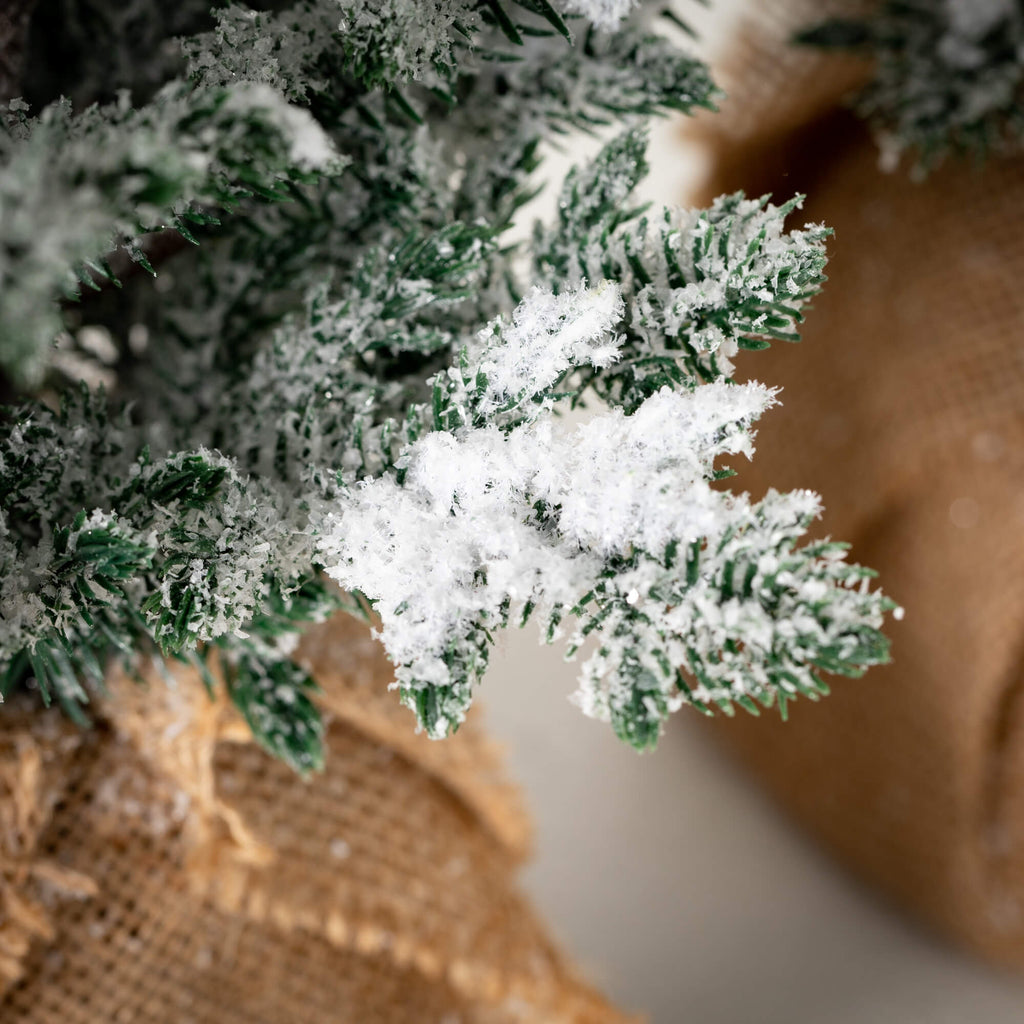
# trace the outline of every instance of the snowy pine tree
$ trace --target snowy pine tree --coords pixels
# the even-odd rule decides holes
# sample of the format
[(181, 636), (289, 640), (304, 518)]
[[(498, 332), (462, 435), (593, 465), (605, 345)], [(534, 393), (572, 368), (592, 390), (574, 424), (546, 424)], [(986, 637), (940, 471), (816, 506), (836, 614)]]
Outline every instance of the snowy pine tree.
[[(648, 208), (630, 197), (646, 170), (644, 118), (713, 105), (716, 92), (703, 65), (677, 47), (678, 25), (621, 0), (300, 0), (294, 7), (184, 4), (173, 13), (141, 0), (102, 20), (100, 0), (39, 0), (20, 97), (7, 103), (0, 146), (0, 361), (12, 399), (0, 425), (0, 660), (4, 694), (26, 685), (80, 717), (110, 658), (153, 652), (195, 663), (214, 687), (207, 660), (217, 652), (232, 697), (264, 746), (305, 772), (321, 763), (320, 726), (307, 674), (288, 657), (301, 630), (339, 607), (376, 616), (404, 699), (433, 737), (458, 728), (485, 669), (495, 630), (535, 619), (549, 642), (567, 631), (569, 653), (595, 638), (581, 672), (578, 703), (638, 748), (654, 744), (667, 714), (686, 704), (707, 712), (778, 705), (826, 691), (821, 673), (856, 675), (889, 656), (881, 622), (893, 603), (868, 587), (869, 571), (845, 562), (841, 545), (804, 539), (820, 507), (807, 491), (754, 497), (726, 490), (724, 457), (752, 455), (753, 423), (776, 401), (772, 388), (731, 379), (738, 351), (796, 339), (804, 307), (823, 282), (826, 228), (783, 226), (799, 204), (724, 195), (705, 211)], [(567, 176), (553, 223), (538, 225), (529, 243), (510, 244), (507, 229), (534, 191), (545, 139), (622, 124), (595, 160)], [(557, 414), (590, 399), (594, 416), (569, 432)], [(83, 53), (66, 67), (30, 59), (48, 46)]]

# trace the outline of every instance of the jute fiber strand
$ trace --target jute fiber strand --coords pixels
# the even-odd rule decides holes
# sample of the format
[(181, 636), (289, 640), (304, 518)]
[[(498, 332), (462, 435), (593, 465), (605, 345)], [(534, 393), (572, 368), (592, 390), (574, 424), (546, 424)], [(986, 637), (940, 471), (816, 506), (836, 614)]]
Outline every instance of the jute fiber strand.
[(526, 820), (516, 792), (501, 776), (497, 759), (473, 720), (452, 740), (437, 744), (414, 734), (411, 714), (396, 715), (388, 665), (364, 628), (344, 615), (313, 632), (295, 656), (311, 665), (323, 692), (328, 744), (326, 770), (306, 782), (254, 744), (243, 721), (225, 699), (212, 702), (192, 671), (176, 671), (170, 683), (150, 669), (144, 686), (115, 672), (93, 729), (83, 730), (33, 702), (10, 701), (0, 717), (0, 1017), (4, 1024), (427, 1024), (612, 1024), (626, 1019), (573, 976), (512, 880), (527, 845)]
[(742, 714), (717, 730), (776, 798), (849, 867), (941, 930), (994, 959), (1024, 968), (1024, 159), (950, 160), (921, 183), (904, 168), (886, 174), (867, 130), (844, 109), (841, 100), (865, 69), (855, 61), (792, 47), (787, 40), (794, 28), (815, 22), (838, 5), (773, 1), (753, 4), (720, 72), (730, 99), (697, 129), (714, 157), (707, 195), (740, 188), (785, 199), (800, 191), (809, 195), (802, 216), (833, 226), (828, 282), (807, 318), (800, 345), (779, 344), (746, 360), (740, 370), (782, 388), (782, 406), (762, 419), (754, 463), (741, 468), (740, 484), (758, 495), (769, 486), (813, 488), (828, 508), (820, 531), (853, 542), (853, 558), (879, 570), (881, 586), (906, 608), (905, 620), (890, 625), (894, 662), (858, 680), (834, 680), (832, 695), (818, 704), (797, 701), (786, 724), (771, 712), (756, 720)]

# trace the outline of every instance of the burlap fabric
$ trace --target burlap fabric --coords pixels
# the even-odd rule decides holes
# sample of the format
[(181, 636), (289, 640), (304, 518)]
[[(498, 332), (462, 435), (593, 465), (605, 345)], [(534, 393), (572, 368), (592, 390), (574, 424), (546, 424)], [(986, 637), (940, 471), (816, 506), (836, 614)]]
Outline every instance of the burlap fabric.
[(751, 5), (720, 71), (731, 97), (696, 132), (711, 149), (713, 170), (702, 197), (738, 188), (783, 198), (807, 192), (806, 219), (833, 225), (828, 282), (807, 318), (801, 345), (779, 345), (747, 359), (740, 370), (782, 388), (783, 407), (763, 419), (754, 463), (741, 471), (740, 483), (757, 495), (770, 485), (819, 490), (828, 508), (821, 531), (852, 542), (854, 559), (879, 569), (881, 586), (906, 607), (905, 621), (891, 623), (894, 663), (857, 681), (836, 680), (833, 695), (817, 705), (798, 701), (788, 722), (742, 715), (717, 730), (773, 794), (847, 865), (940, 929), (993, 958), (1024, 968), (1024, 161), (1017, 156), (978, 164), (952, 159), (923, 182), (879, 169), (878, 150), (862, 125), (843, 109), (841, 99), (866, 71), (857, 61), (797, 49), (787, 42), (792, 31), (836, 9), (837, 4), (763, 0)]
[(211, 703), (197, 678), (183, 670), (169, 684), (154, 675), (145, 688), (115, 674), (93, 730), (81, 731), (57, 713), (10, 703), (0, 717), (0, 1018), (6, 1024), (427, 1024), (614, 1023), (625, 1019), (582, 983), (560, 957), (512, 880), (527, 843), (526, 821), (516, 792), (501, 776), (497, 759), (472, 720), (451, 742), (433, 743), (413, 733), (411, 715), (396, 711), (387, 664), (361, 625), (341, 615), (311, 634), (299, 651), (322, 687), (329, 743), (326, 771), (306, 782), (253, 745), (243, 722), (226, 702)]

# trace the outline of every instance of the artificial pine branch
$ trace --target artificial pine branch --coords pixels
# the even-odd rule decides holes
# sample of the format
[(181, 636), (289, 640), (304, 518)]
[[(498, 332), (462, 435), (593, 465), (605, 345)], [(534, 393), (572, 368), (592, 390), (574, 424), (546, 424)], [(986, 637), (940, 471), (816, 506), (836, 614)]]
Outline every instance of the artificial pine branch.
[[(822, 673), (857, 674), (888, 656), (881, 620), (892, 606), (835, 545), (802, 541), (819, 508), (813, 494), (770, 494), (759, 501), (722, 489), (724, 456), (752, 453), (752, 423), (775, 402), (771, 388), (731, 380), (737, 352), (795, 338), (804, 308), (823, 280), (825, 228), (785, 229), (796, 206), (727, 195), (702, 212), (646, 208), (630, 198), (647, 165), (640, 117), (713, 105), (716, 93), (705, 68), (661, 36), (650, 14), (617, 0), (436, 0), (305, 0), (287, 9), (218, 8), (213, 26), (180, 42), (185, 77), (155, 83), (137, 108), (126, 98), (86, 109), (8, 107), (0, 193), (3, 360), (23, 384), (41, 379), (58, 335), (82, 346), (98, 332), (105, 339), (110, 394), (82, 385), (7, 409), (0, 425), (0, 648), (4, 693), (26, 684), (80, 716), (112, 656), (130, 661), (140, 651), (192, 661), (216, 684), (206, 661), (219, 657), (228, 690), (264, 746), (305, 773), (321, 764), (321, 730), (308, 677), (288, 659), (300, 631), (345, 603), (376, 612), (403, 698), (434, 737), (458, 728), (485, 668), (495, 629), (534, 618), (551, 641), (571, 622), (570, 653), (592, 636), (597, 645), (582, 669), (578, 703), (638, 748), (652, 745), (673, 709), (754, 709), (824, 692)], [(509, 244), (506, 231), (533, 191), (545, 138), (626, 121), (627, 127), (565, 181), (555, 223), (537, 226), (531, 243)], [(147, 277), (128, 278), (87, 304), (58, 304), (75, 275), (88, 286), (117, 245), (137, 255), (138, 232), (168, 223), (199, 244)], [(605, 408), (571, 434), (557, 428), (557, 411), (593, 396)]]

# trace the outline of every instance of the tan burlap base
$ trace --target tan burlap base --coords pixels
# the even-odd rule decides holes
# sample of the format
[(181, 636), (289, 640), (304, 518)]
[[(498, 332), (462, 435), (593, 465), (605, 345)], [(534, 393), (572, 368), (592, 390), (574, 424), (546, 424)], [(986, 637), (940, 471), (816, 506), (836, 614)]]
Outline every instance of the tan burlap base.
[(144, 688), (115, 675), (95, 729), (81, 732), (56, 713), (10, 703), (0, 717), (0, 1020), (8, 1024), (467, 1024), (619, 1022), (625, 1019), (573, 976), (513, 883), (527, 840), (522, 807), (472, 720), (451, 742), (435, 743), (414, 735), (412, 718), (386, 690), (389, 669), (362, 626), (341, 615), (314, 632), (296, 656), (312, 664), (329, 718), (327, 770), (306, 782), (256, 747), (231, 706), (210, 702), (197, 678), (183, 670), (172, 687), (154, 676)]
[(757, 494), (770, 486), (819, 490), (828, 509), (822, 531), (853, 542), (853, 558), (878, 569), (882, 587), (906, 607), (906, 619), (889, 627), (895, 662), (858, 681), (836, 680), (833, 695), (819, 704), (794, 704), (790, 723), (740, 716), (717, 730), (773, 793), (847, 865), (940, 928), (993, 958), (1024, 968), (1024, 159), (993, 160), (982, 166), (954, 160), (918, 184), (903, 169), (884, 174), (872, 139), (838, 101), (863, 71), (858, 63), (790, 48), (787, 34), (839, 5), (776, 0), (754, 4), (723, 69), (731, 98), (698, 128), (715, 157), (705, 196), (742, 187), (750, 194), (807, 192), (806, 219), (831, 224), (829, 281), (808, 317), (801, 343), (747, 358), (740, 370), (783, 389), (782, 406), (762, 421), (754, 464), (742, 470), (740, 483)]

